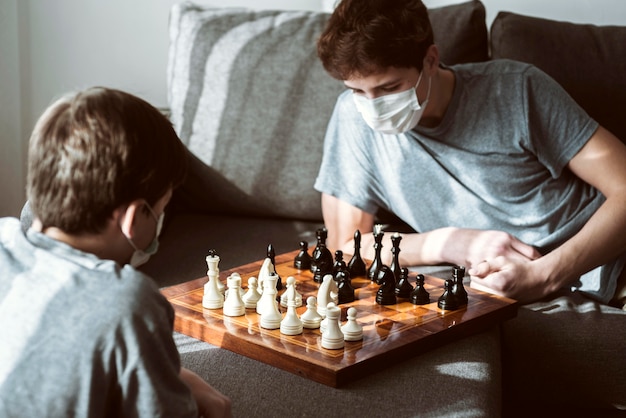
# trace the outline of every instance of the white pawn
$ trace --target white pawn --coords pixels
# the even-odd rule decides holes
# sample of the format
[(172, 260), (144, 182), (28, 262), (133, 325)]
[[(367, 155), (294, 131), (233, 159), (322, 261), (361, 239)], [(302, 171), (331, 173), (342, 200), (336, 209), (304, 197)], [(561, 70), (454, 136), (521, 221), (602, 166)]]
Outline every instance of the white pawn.
[(245, 307), (252, 309), (256, 308), (258, 302), (261, 296), (257, 289), (257, 279), (254, 277), (250, 277), (248, 280), (248, 289), (242, 297)]
[(264, 292), (257, 306), (257, 311), (263, 301), (262, 313), (261, 311), (260, 327), (267, 329), (278, 329), (282, 320), (282, 316), (278, 309), (278, 304), (275, 299), (277, 291), (276, 288), (278, 277), (275, 273), (264, 280)]
[(339, 322), (340, 312), (340, 308), (334, 305), (329, 303), (326, 310), (326, 317), (327, 321), (326, 328), (322, 333), (321, 344), (322, 347), (328, 349), (342, 349), (345, 345), (344, 336), (340, 328)]
[[(239, 277), (240, 281), (239, 292), (242, 298), (245, 293), (245, 291), (241, 285), (241, 284), (243, 280), (238, 272), (234, 272), (230, 275), (233, 277)], [(223, 292), (226, 299), (228, 296), (228, 288), (226, 288)]]
[(263, 315), (264, 311), (267, 309), (272, 309), (273, 305), (276, 305), (276, 309), (278, 309), (277, 303), (275, 299), (276, 291), (275, 286), (273, 293), (268, 293), (265, 285), (267, 282), (274, 281), (274, 287), (279, 277), (275, 274), (268, 276), (263, 280), (264, 285), (264, 289), (259, 300), (256, 305), (256, 311), (259, 315)]
[(316, 296), (309, 296), (307, 299), (307, 308), (300, 318), (303, 324), (303, 327), (309, 329), (315, 329), (320, 328), (320, 324), (323, 318), (318, 312), (316, 307), (317, 301)]
[[(324, 317), (320, 323), (320, 332), (323, 333), (326, 331), (327, 326), (328, 322), (328, 318), (326, 317)], [(335, 302), (330, 302), (327, 306), (337, 307), (337, 304), (333, 303)]]
[(281, 296), (280, 302), (282, 307), (288, 307), (288, 302), (289, 298), (293, 297), (295, 302), (295, 306), (298, 307), (302, 306), (302, 296), (296, 289), (296, 280), (294, 276), (289, 276), (286, 281), (286, 290)]
[(288, 305), (287, 312), (285, 316), (282, 320), (280, 324), (280, 333), (287, 335), (297, 335), (303, 333), (303, 324), (301, 320), (297, 315), (296, 308), (296, 302), (293, 296), (288, 299)]
[(206, 258), (208, 269), (207, 275), (209, 279), (204, 286), (204, 291), (202, 303), (202, 307), (209, 309), (218, 309), (223, 307), (224, 301), (224, 297), (219, 288), (219, 271), (218, 266), (220, 258), (212, 251)]
[(239, 290), (241, 287), (241, 277), (238, 275), (232, 275), (227, 279), (228, 289), (228, 296), (227, 296), (223, 306), (223, 314), (227, 316), (241, 316), (245, 314), (245, 305), (241, 297), (241, 294)]
[(344, 341), (358, 341), (363, 339), (363, 328), (356, 320), (357, 313), (357, 309), (351, 306), (347, 311), (347, 321), (342, 327), (341, 325), (341, 330), (344, 335)]
[(332, 275), (328, 274), (323, 277), (323, 281), (319, 288), (317, 295), (318, 309), (318, 313), (323, 317), (325, 316), (328, 303), (333, 302), (337, 305), (338, 299), (338, 287)]

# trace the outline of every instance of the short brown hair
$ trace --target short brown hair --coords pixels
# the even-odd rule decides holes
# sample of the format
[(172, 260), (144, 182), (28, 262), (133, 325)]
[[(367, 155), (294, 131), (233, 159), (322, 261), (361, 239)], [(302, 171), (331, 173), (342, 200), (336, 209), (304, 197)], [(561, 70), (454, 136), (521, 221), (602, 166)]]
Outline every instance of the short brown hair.
[(345, 80), (355, 76), (367, 76), (389, 67), (408, 68), (416, 68), (421, 71), (426, 51), (434, 43), (433, 34), (427, 10), (421, 0), (342, 0), (332, 14), (324, 31), (318, 41), (317, 47), (318, 55), (326, 71), (333, 77), (340, 80)]
[(186, 151), (168, 119), (147, 102), (133, 95), (117, 90), (96, 87), (61, 98), (49, 107), (37, 122), (30, 140), (28, 162), (27, 190), (29, 202), (34, 214), (42, 223), (43, 227), (55, 226), (68, 233), (96, 233), (101, 231), (115, 209), (142, 197), (152, 206), (172, 187), (179, 185), (185, 177), (187, 162)]

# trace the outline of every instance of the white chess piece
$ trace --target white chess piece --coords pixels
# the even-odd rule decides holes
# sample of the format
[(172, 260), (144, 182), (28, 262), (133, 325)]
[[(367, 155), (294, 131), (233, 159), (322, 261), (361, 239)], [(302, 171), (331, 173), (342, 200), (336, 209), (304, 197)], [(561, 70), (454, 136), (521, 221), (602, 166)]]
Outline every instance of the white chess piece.
[(255, 309), (259, 300), (261, 296), (257, 289), (257, 281), (256, 277), (250, 277), (248, 280), (248, 289), (242, 297), (242, 299), (246, 308)]
[(218, 309), (223, 307), (224, 301), (224, 297), (220, 290), (218, 285), (219, 281), (219, 270), (218, 266), (220, 259), (218, 255), (211, 254), (206, 257), (206, 259), (208, 270), (207, 274), (209, 279), (204, 286), (204, 291), (202, 303), (202, 307), (209, 309)]
[(302, 295), (297, 291), (296, 286), (296, 280), (294, 276), (289, 276), (286, 281), (286, 289), (281, 296), (280, 301), (282, 307), (288, 307), (288, 301), (290, 297), (293, 297), (295, 302), (295, 306), (298, 307), (302, 306)]
[(228, 294), (224, 303), (223, 308), (223, 314), (227, 316), (241, 316), (245, 314), (245, 305), (241, 297), (241, 294), (239, 290), (241, 286), (241, 277), (238, 275), (232, 275), (227, 278), (228, 290)]
[(317, 295), (318, 309), (318, 313), (323, 317), (325, 316), (326, 310), (328, 303), (333, 302), (337, 305), (338, 299), (338, 288), (337, 284), (333, 278), (332, 274), (328, 274), (323, 277), (323, 281), (319, 288)]
[(328, 303), (326, 311), (326, 317), (327, 321), (326, 328), (322, 333), (321, 344), (322, 347), (328, 349), (342, 349), (345, 345), (344, 336), (340, 328), (339, 322), (340, 312), (340, 308), (331, 303)]
[(356, 320), (357, 313), (357, 309), (351, 306), (347, 311), (347, 321), (342, 327), (341, 325), (341, 330), (344, 335), (344, 341), (358, 341), (363, 339), (363, 328)]
[(296, 308), (296, 301), (293, 293), (287, 301), (288, 307), (287, 312), (285, 316), (282, 320), (280, 324), (280, 333), (287, 335), (297, 335), (303, 333), (303, 324), (301, 320), (297, 315)]
[(317, 300), (315, 296), (309, 296), (307, 299), (307, 308), (300, 318), (303, 324), (303, 327), (309, 329), (315, 329), (319, 328), (322, 320), (322, 316), (318, 313), (316, 305), (317, 304)]
[(259, 326), (266, 329), (278, 329), (282, 320), (282, 316), (278, 309), (278, 304), (275, 299), (276, 293), (277, 295), (276, 284), (278, 279), (278, 275), (272, 274), (264, 280), (264, 290), (261, 298), (257, 306), (257, 311), (262, 302), (263, 304)]
[(264, 286), (263, 282), (264, 282), (266, 278), (275, 273), (274, 267), (269, 256), (264, 261), (259, 271), (257, 282), (258, 290), (259, 294), (262, 294), (264, 290)]

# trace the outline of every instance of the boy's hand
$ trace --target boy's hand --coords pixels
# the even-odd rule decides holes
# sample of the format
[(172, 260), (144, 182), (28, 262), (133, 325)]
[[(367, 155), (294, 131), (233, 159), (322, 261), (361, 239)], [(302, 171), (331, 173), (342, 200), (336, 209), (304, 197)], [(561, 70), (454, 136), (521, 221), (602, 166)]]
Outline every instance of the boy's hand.
[(231, 407), (231, 400), (206, 382), (198, 375), (186, 368), (181, 368), (180, 375), (181, 379), (188, 385), (198, 406), (198, 412), (200, 417), (209, 418), (232, 418)]

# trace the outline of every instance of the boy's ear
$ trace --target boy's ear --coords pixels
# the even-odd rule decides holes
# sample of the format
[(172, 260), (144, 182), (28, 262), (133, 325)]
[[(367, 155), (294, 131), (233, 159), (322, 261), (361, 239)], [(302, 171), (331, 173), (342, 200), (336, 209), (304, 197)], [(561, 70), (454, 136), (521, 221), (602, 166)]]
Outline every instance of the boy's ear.
[(139, 213), (144, 201), (139, 199), (133, 201), (127, 206), (123, 206), (118, 208), (114, 213), (114, 217), (119, 225), (122, 231), (128, 238), (133, 239), (134, 235), (134, 226), (136, 217)]

